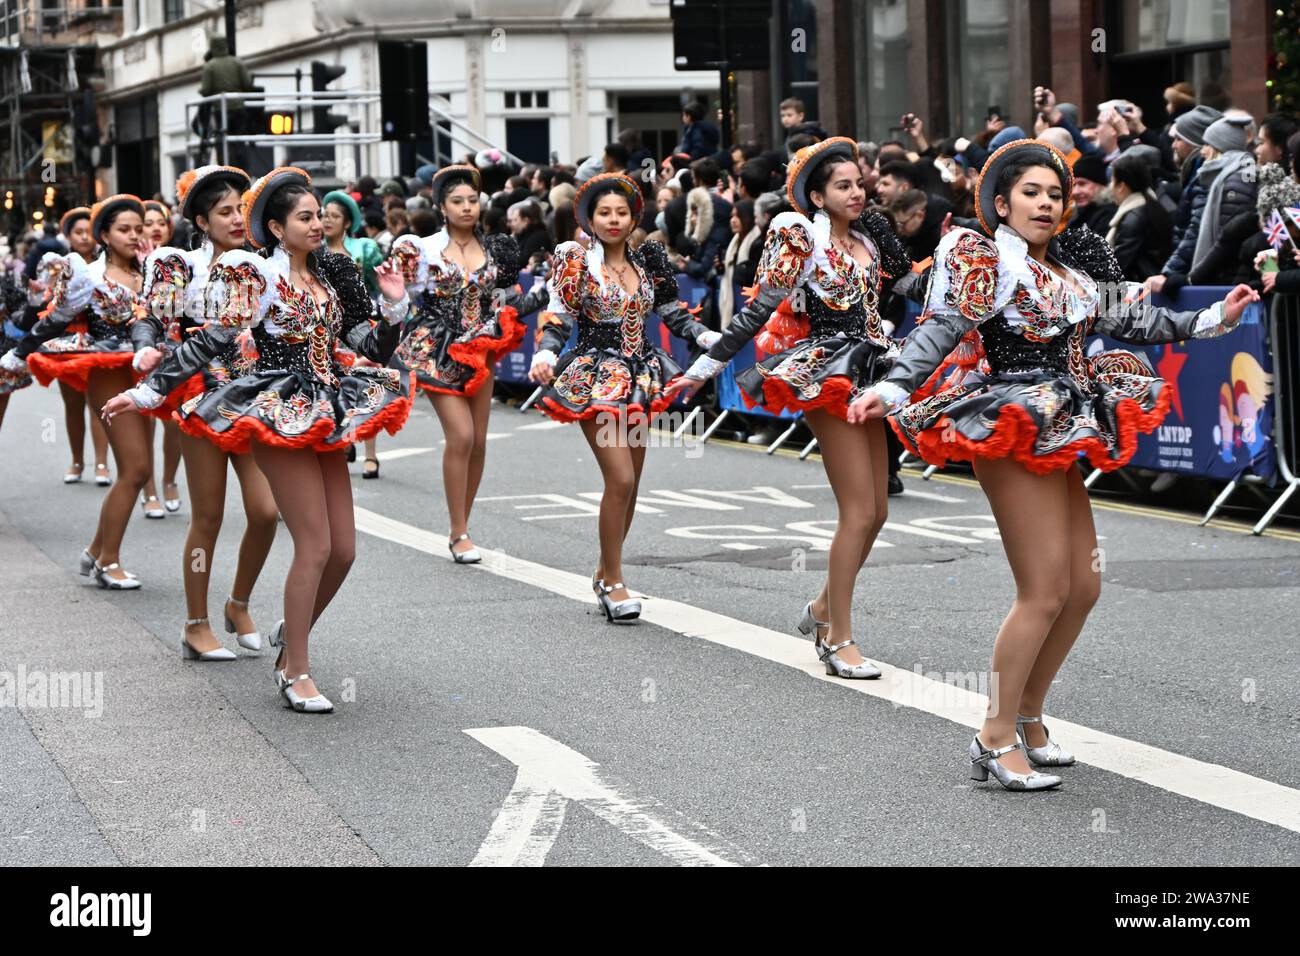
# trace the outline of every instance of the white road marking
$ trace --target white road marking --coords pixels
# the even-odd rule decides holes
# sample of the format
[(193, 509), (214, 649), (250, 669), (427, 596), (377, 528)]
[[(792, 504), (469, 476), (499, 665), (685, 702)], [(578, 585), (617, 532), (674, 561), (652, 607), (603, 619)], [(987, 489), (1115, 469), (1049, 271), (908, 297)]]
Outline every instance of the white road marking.
[(550, 420), (547, 420), (525, 425), (517, 426), (516, 430), (548, 430), (562, 428), (566, 427), (569, 423)]
[[(679, 865), (740, 866), (721, 855), (721, 851), (675, 831), (655, 815), (644, 801), (633, 801), (602, 780), (600, 766), (573, 749), (529, 727), (467, 728), (464, 732), (520, 767), (517, 781), (473, 864), (478, 865), (506, 865), (525, 860), (521, 865), (541, 865), (559, 832), (563, 809), (556, 815), (546, 802), (550, 792), (577, 803), (623, 833)], [(698, 824), (690, 824), (706, 839), (717, 836)], [(738, 850), (731, 854), (744, 857)]]
[[(798, 670), (845, 692), (856, 692), (935, 715), (973, 729), (981, 727), (988, 701), (986, 695), (873, 659), (883, 673), (878, 681), (847, 681), (825, 674), (807, 641), (669, 599), (646, 596), (640, 619), (687, 637), (701, 639)], [(1271, 781), (1051, 716), (1052, 735), (1084, 762), (1124, 777), (1263, 822), (1300, 833), (1300, 791)], [(584, 603), (590, 599), (590, 582), (587, 577), (478, 547), (484, 561), (472, 567)], [(356, 529), (451, 561), (441, 536), (357, 507)]]
[(901, 497), (924, 499), (947, 503), (965, 503), (966, 499), (933, 492), (916, 491), (911, 489), (905, 489)]
[(978, 543), (978, 539), (971, 537), (960, 536), (910, 524), (886, 521), (883, 526), (884, 530), (895, 531), (957, 543)]
[(408, 447), (376, 452), (376, 458), (382, 462), (418, 455), (432, 453), (436, 449), (429, 447)]
[(476, 856), (469, 866), (542, 866), (562, 827), (567, 801), (532, 769), (520, 766), (514, 784)]

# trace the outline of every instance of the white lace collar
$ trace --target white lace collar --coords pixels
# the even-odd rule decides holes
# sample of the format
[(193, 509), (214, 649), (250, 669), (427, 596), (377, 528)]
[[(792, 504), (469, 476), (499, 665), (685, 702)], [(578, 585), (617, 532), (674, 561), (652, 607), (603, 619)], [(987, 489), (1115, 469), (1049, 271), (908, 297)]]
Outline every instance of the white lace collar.
[[(1015, 295), (1022, 291), (1029, 297), (1029, 310), (1045, 314), (1061, 312), (1068, 325), (1074, 325), (1089, 317), (1096, 309), (1099, 298), (1097, 284), (1088, 276), (1058, 260), (1054, 260), (1073, 280), (1073, 285), (1054, 273), (1043, 264), (1031, 261), (1026, 240), (1004, 222), (998, 226), (993, 239), (998, 249), (1000, 268), (1005, 279), (1010, 279), (1015, 286), (1005, 314), (1018, 318), (1025, 318), (1024, 312), (1017, 307)], [(1047, 290), (1041, 289), (1038, 269), (1047, 274), (1050, 285)]]

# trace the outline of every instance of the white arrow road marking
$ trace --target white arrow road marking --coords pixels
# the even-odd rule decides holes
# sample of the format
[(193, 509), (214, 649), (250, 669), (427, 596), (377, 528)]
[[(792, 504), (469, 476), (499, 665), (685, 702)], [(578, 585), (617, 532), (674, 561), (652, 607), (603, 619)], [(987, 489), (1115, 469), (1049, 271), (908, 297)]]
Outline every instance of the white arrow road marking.
[[(567, 800), (531, 769), (520, 766), (514, 784), (471, 866), (542, 866), (559, 833), (564, 819)], [(476, 731), (465, 731), (473, 736)]]
[[(705, 640), (798, 670), (843, 692), (858, 692), (926, 712), (974, 729), (981, 728), (988, 697), (948, 680), (937, 679), (873, 659), (883, 673), (880, 680), (848, 681), (825, 675), (807, 640), (740, 621), (715, 612), (660, 597), (646, 597), (640, 619), (687, 637)], [(1052, 733), (1082, 762), (1179, 795), (1300, 833), (1300, 791), (1263, 778), (1052, 717)], [(468, 567), (531, 585), (585, 604), (591, 598), (590, 578), (478, 547), (483, 562)], [(357, 506), (356, 529), (451, 561), (444, 538)]]
[[(464, 732), (517, 765), (520, 769), (513, 788), (472, 865), (541, 865), (558, 835), (564, 816), (563, 800), (574, 801), (626, 835), (680, 865), (738, 866), (717, 850), (673, 830), (641, 803), (633, 802), (602, 780), (599, 765), (567, 746), (529, 727), (468, 728)], [(720, 839), (705, 828), (693, 822), (690, 826), (707, 838)], [(731, 854), (744, 857), (738, 850)]]

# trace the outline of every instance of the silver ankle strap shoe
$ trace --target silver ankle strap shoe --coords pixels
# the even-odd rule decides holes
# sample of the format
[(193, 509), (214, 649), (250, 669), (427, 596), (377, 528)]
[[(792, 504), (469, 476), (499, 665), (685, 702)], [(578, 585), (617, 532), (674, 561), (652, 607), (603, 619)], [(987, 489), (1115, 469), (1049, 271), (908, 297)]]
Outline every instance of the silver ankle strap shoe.
[(976, 734), (973, 738), (969, 750), (971, 780), (986, 781), (991, 771), (1000, 784), (1007, 790), (1020, 791), (1029, 791), (1050, 789), (1060, 786), (1062, 780), (1058, 776), (1031, 771), (1027, 774), (1013, 772), (1002, 765), (998, 758), (1019, 749), (1024, 749), (1024, 745), (1018, 741), (1014, 744), (992, 750), (985, 748)]
[[(1076, 758), (1057, 743), (1051, 740), (1041, 715), (1032, 717), (1018, 715), (1016, 723), (1017, 735), (1025, 746), (1028, 758), (1032, 764), (1039, 766), (1070, 766), (1076, 762)], [(1049, 736), (1048, 744), (1042, 747), (1030, 747), (1027, 742), (1027, 738), (1022, 726), (1032, 723), (1043, 724), (1044, 734)]]
[(852, 665), (846, 663), (837, 656), (838, 651), (855, 643), (852, 639), (831, 645), (819, 645), (822, 649), (818, 657), (825, 665), (827, 675), (837, 675), (842, 678), (855, 679), (872, 679), (879, 678), (883, 672), (867, 661)]

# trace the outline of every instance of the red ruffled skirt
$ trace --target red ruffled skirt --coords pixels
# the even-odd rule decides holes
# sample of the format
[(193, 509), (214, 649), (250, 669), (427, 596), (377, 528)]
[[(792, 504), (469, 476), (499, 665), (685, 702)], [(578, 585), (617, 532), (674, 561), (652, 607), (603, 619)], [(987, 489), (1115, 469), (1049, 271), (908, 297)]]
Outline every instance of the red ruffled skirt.
[(971, 373), (960, 382), (911, 402), (889, 419), (904, 447), (928, 463), (941, 466), (952, 460), (1013, 458), (1033, 473), (1044, 474), (1073, 466), (1082, 455), (1095, 467), (1107, 472), (1123, 467), (1136, 451), (1138, 434), (1150, 433), (1165, 420), (1170, 404), (1169, 390), (1140, 358), (1124, 350), (1111, 350), (1087, 359), (1088, 380), (1083, 383), (1068, 375)]
[(466, 337), (458, 328), (438, 321), (433, 317), (413, 325), (403, 338), (394, 355), (393, 364), (409, 371), (416, 389), (428, 392), (469, 396), (475, 394), (491, 373), (497, 360), (503, 355), (519, 347), (526, 332), (526, 326), (520, 322), (515, 308), (506, 306), (498, 310), (494, 319), (485, 325), (478, 335)]

